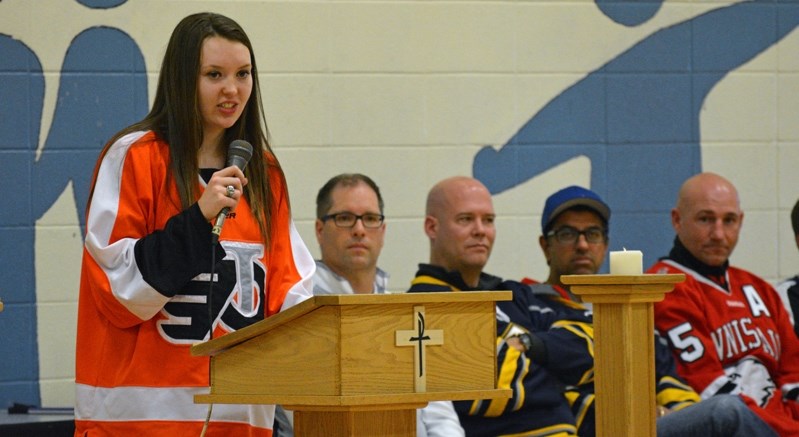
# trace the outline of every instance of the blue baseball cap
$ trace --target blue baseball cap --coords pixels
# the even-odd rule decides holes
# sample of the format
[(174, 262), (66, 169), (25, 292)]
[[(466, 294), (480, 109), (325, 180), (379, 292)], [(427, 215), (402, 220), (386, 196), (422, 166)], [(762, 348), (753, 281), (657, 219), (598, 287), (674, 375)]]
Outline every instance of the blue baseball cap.
[(596, 212), (607, 223), (609, 223), (610, 215), (610, 208), (596, 193), (588, 189), (577, 186), (570, 186), (556, 192), (547, 198), (542, 216), (542, 233), (545, 235), (549, 227), (558, 215), (567, 210), (577, 206), (581, 206), (586, 207)]

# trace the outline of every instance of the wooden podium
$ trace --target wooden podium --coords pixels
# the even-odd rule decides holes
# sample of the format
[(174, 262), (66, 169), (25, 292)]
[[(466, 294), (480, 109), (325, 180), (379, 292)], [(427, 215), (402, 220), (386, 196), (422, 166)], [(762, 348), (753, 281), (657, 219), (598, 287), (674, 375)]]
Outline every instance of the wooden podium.
[(195, 396), (197, 403), (280, 404), (294, 412), (295, 433), (299, 436), (416, 436), (416, 410), (435, 400), (458, 400), (510, 398), (510, 390), (496, 390), (496, 336), (495, 301), (512, 299), (508, 291), (487, 292), (410, 293), (375, 295), (338, 295), (316, 296), (254, 325), (191, 347), (192, 355), (211, 355), (210, 394)]
[(672, 291), (674, 284), (684, 281), (685, 274), (645, 274), (641, 275), (565, 275), (560, 277), (563, 283), (571, 286), (571, 291), (580, 296), (584, 301), (593, 303), (593, 315), (595, 347), (595, 390), (596, 436), (601, 437), (639, 437), (656, 435), (655, 423), (656, 419), (654, 328), (654, 303), (663, 299), (666, 293)]

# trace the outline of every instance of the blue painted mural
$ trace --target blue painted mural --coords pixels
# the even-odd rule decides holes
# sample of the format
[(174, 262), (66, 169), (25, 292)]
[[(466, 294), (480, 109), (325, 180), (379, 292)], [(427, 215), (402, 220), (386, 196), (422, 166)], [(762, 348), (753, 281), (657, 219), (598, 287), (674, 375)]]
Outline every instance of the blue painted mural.
[[(518, 130), (499, 150), (487, 146), (474, 157), (473, 172), (494, 194), (508, 190), (576, 156), (587, 156), (591, 162), (591, 184), (614, 208), (611, 246), (641, 249), (648, 255), (647, 264), (668, 250), (672, 236), (668, 215), (681, 180), (701, 170), (699, 111), (706, 96), (725, 75), (778, 42), (799, 24), (799, 4), (795, 1), (760, 0), (720, 8), (653, 33), (558, 95)], [(0, 347), (3, 356), (0, 368), (0, 406), (13, 402), (40, 404), (36, 337), (35, 225), (71, 183), (74, 188), (77, 219), (82, 227), (91, 176), (98, 150), (117, 130), (143, 117), (147, 110), (147, 86), (144, 59), (136, 41), (120, 29), (93, 26), (74, 37), (63, 62), (55, 111), (42, 150), (38, 152), (45, 88), (44, 74), (38, 56), (12, 35), (0, 34), (0, 101), (12, 103), (0, 105), (0, 164), (5, 180), (28, 181), (24, 186), (0, 183), (0, 200), (15, 208), (0, 208), (0, 276), (5, 283), (18, 284), (1, 297), (7, 306), (0, 320)], [(658, 13), (663, 1), (595, 1), (599, 10), (621, 26), (642, 25)], [(78, 0), (85, 7), (104, 9), (118, 6), (126, 0)]]
[[(669, 212), (674, 205), (679, 187), (686, 178), (701, 171), (699, 112), (705, 99), (714, 86), (729, 73), (776, 43), (799, 24), (799, 6), (796, 1), (759, 0), (720, 8), (653, 33), (555, 97), (526, 123), (498, 150), (488, 146), (479, 151), (473, 162), (473, 173), (495, 194), (512, 188), (574, 157), (585, 156), (591, 160), (591, 188), (600, 193), (613, 209), (610, 240), (610, 249), (633, 248), (644, 251), (646, 267), (669, 252), (673, 238)], [(661, 2), (628, 2), (596, 1), (601, 10), (616, 22), (631, 25), (643, 23), (654, 15)]]
[[(17, 207), (0, 209), (0, 263), (4, 282), (18, 285), (7, 289), (2, 297), (5, 307), (0, 323), (0, 347), (3, 351), (3, 363), (0, 367), (0, 405), (18, 402), (40, 405), (39, 364), (36, 340), (36, 296), (34, 239), (36, 221), (42, 217), (71, 183), (75, 194), (76, 214), (83, 230), (85, 223), (84, 211), (87, 202), (92, 172), (100, 149), (117, 130), (142, 118), (148, 109), (147, 81), (144, 60), (137, 44), (123, 31), (106, 27), (93, 27), (82, 32), (71, 42), (62, 65), (55, 112), (42, 151), (38, 153), (45, 83), (41, 65), (36, 55), (21, 41), (0, 33), (0, 101), (7, 102), (0, 109), (0, 160), (4, 176), (9, 180), (26, 181), (25, 185), (0, 184), (0, 196), (5, 204)], [(108, 2), (84, 2), (98, 7), (108, 7)]]

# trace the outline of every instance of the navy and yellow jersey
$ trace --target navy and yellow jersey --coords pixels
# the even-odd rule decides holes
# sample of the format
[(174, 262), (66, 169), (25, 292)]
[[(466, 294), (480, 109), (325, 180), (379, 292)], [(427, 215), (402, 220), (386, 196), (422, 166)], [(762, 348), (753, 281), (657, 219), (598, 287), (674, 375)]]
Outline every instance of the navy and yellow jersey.
[(502, 287), (513, 291), (513, 300), (497, 302), (497, 322), (506, 322), (505, 332), (498, 333), (505, 339), (523, 332), (533, 333), (545, 346), (545, 356), (536, 353), (532, 358), (546, 368), (550, 374), (556, 377), (565, 385), (583, 385), (593, 382), (594, 374), (594, 349), (592, 316), (586, 308), (555, 296), (539, 296), (531, 286), (515, 281), (503, 281)]
[[(522, 317), (523, 309), (535, 301), (527, 286), (514, 281), (504, 281), (500, 278), (483, 273), (477, 287), (470, 287), (465, 284), (458, 272), (447, 271), (439, 267), (421, 263), (419, 269), (408, 292), (441, 292), (446, 291), (509, 290), (513, 291), (513, 301), (502, 302), (508, 304), (518, 300), (518, 305), (507, 305), (503, 309), (497, 308), (497, 388), (512, 390), (512, 398), (465, 401), (455, 401), (454, 405), (467, 436), (576, 436), (576, 425), (568, 404), (563, 395), (566, 385), (543, 364), (532, 360), (516, 349), (506, 344), (506, 338), (514, 332), (532, 331), (543, 336), (545, 344), (556, 340), (547, 336), (548, 328), (558, 319), (556, 314), (543, 313), (535, 317), (527, 316)], [(556, 351), (551, 356), (559, 357), (560, 353)], [(511, 321), (510, 316), (520, 319)]]
[(440, 267), (428, 264), (419, 264), (419, 269), (411, 283), (408, 292), (437, 292), (460, 291), (481, 291), (504, 290), (500, 287), (503, 282), (501, 278), (485, 273), (481, 273), (477, 287), (471, 287), (466, 284), (458, 271), (448, 271)]

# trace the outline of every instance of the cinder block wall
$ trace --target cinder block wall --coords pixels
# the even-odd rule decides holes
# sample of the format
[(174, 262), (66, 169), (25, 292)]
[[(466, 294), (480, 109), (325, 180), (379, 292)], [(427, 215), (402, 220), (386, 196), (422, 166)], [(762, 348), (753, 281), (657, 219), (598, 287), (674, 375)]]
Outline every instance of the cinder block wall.
[[(82, 240), (82, 206), (95, 155), (109, 134), (141, 116), (152, 100), (161, 57), (172, 28), (185, 15), (207, 9), (227, 14), (242, 24), (254, 42), (271, 138), (287, 174), (295, 220), (311, 252), (319, 255), (313, 228), (315, 192), (330, 177), (341, 172), (364, 172), (380, 184), (386, 204), (387, 238), (380, 265), (391, 274), (391, 290), (401, 293), (429, 252), (422, 225), (426, 192), (437, 180), (454, 175), (482, 175), (495, 193), (498, 236), (488, 271), (501, 276), (545, 278), (547, 269), (537, 241), (544, 198), (569, 183), (592, 187), (607, 197), (622, 224), (612, 229), (611, 250), (644, 248), (647, 265), (668, 251), (673, 237), (667, 213), (683, 175), (705, 170), (719, 172), (737, 184), (746, 216), (734, 262), (775, 282), (799, 271), (799, 255), (790, 228), (789, 211), (799, 196), (799, 35), (795, 31), (799, 6), (793, 4), (743, 5), (730, 1), (668, 1), (614, 9), (588, 1), (376, 1), (2, 0), (0, 8), (0, 166), (5, 182), (0, 186), (0, 296), (6, 307), (0, 316), (0, 405), (15, 401), (53, 406), (73, 405), (76, 308)], [(476, 157), (503, 150), (506, 164), (492, 166)], [(750, 32), (742, 42), (733, 38), (743, 28)], [(118, 55), (126, 62), (108, 61)]]

